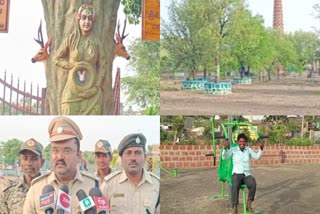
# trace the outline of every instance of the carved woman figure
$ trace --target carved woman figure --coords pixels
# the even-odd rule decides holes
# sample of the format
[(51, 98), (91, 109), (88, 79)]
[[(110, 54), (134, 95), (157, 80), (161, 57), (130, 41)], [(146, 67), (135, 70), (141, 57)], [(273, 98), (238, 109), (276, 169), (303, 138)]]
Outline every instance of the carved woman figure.
[(56, 65), (68, 71), (67, 82), (63, 89), (61, 101), (61, 113), (65, 115), (96, 115), (101, 114), (102, 100), (102, 95), (101, 86), (106, 70), (105, 54), (100, 41), (96, 38), (92, 32), (92, 29), (95, 18), (94, 8), (90, 4), (85, 4), (80, 7), (76, 16), (76, 23), (73, 31), (63, 42), (57, 51), (55, 62)]

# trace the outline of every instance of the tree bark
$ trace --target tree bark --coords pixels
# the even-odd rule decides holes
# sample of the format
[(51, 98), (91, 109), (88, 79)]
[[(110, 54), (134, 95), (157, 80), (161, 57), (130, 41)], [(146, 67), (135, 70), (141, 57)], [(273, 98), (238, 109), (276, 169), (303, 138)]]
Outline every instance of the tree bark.
[(112, 75), (113, 49), (115, 44), (114, 40), (114, 36), (117, 20), (117, 13), (119, 8), (120, 2), (119, 0), (72, 0), (66, 1), (46, 0), (42, 0), (45, 20), (47, 28), (47, 37), (52, 39), (52, 43), (50, 47), (50, 57), (47, 64), (46, 73), (47, 87), (46, 102), (47, 114), (56, 115), (61, 113), (61, 100), (62, 92), (67, 80), (68, 71), (58, 67), (52, 62), (55, 57), (56, 52), (62, 42), (71, 32), (75, 23), (76, 19), (75, 19), (77, 11), (82, 4), (88, 3), (94, 7), (96, 19), (93, 24), (92, 32), (101, 42), (106, 55), (106, 60), (107, 64), (106, 69), (106, 74), (102, 86), (103, 93), (102, 114), (113, 114), (113, 102), (112, 79)]

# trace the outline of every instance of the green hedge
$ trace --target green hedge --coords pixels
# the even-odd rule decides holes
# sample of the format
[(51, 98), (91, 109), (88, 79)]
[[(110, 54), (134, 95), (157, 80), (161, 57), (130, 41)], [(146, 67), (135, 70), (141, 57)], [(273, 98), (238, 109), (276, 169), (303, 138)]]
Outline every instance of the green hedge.
[(314, 141), (307, 138), (293, 138), (291, 139), (285, 143), (285, 145), (292, 146), (307, 146), (314, 145)]

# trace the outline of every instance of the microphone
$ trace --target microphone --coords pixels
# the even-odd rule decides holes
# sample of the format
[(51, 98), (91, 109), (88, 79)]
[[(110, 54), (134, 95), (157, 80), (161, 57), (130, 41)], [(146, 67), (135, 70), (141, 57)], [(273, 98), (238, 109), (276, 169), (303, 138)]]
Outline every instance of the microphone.
[(79, 201), (79, 205), (82, 212), (84, 212), (84, 214), (96, 214), (96, 212), (95, 205), (93, 200), (90, 196), (88, 197), (85, 192), (81, 189), (76, 193)]
[(40, 209), (44, 209), (46, 214), (53, 214), (55, 205), (55, 193), (54, 189), (52, 185), (48, 184), (49, 185), (44, 186), (42, 192), (42, 194), (39, 199)]
[(106, 214), (109, 209), (110, 211), (110, 206), (108, 201), (106, 197), (102, 196), (102, 193), (100, 189), (96, 187), (94, 187), (90, 189), (89, 194), (92, 197), (96, 207), (96, 210), (97, 214)]
[(59, 190), (58, 192), (57, 203), (57, 214), (64, 214), (65, 211), (69, 213), (71, 213), (71, 197), (72, 196), (68, 195), (69, 191), (68, 187), (66, 185), (62, 185)]

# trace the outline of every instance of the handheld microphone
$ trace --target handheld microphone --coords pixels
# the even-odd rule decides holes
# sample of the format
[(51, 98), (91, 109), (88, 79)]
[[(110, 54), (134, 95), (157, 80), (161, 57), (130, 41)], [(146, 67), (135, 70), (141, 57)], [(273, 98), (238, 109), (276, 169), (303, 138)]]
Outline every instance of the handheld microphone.
[(96, 212), (95, 205), (93, 200), (90, 196), (88, 197), (85, 192), (81, 189), (76, 193), (79, 201), (79, 205), (82, 212), (84, 212), (84, 214), (96, 214)]
[(46, 214), (53, 214), (55, 205), (55, 193), (54, 189), (52, 185), (48, 184), (49, 185), (44, 186), (42, 192), (42, 194), (39, 199), (40, 209), (44, 209)]
[(102, 193), (100, 189), (96, 187), (94, 187), (90, 189), (89, 194), (92, 197), (96, 207), (97, 213), (98, 214), (106, 214), (109, 209), (110, 211), (110, 206), (108, 201), (106, 197), (102, 196)]
[(71, 213), (71, 197), (72, 196), (68, 195), (69, 191), (68, 187), (66, 185), (62, 185), (59, 190), (58, 192), (57, 203), (57, 214), (64, 214), (64, 211)]

